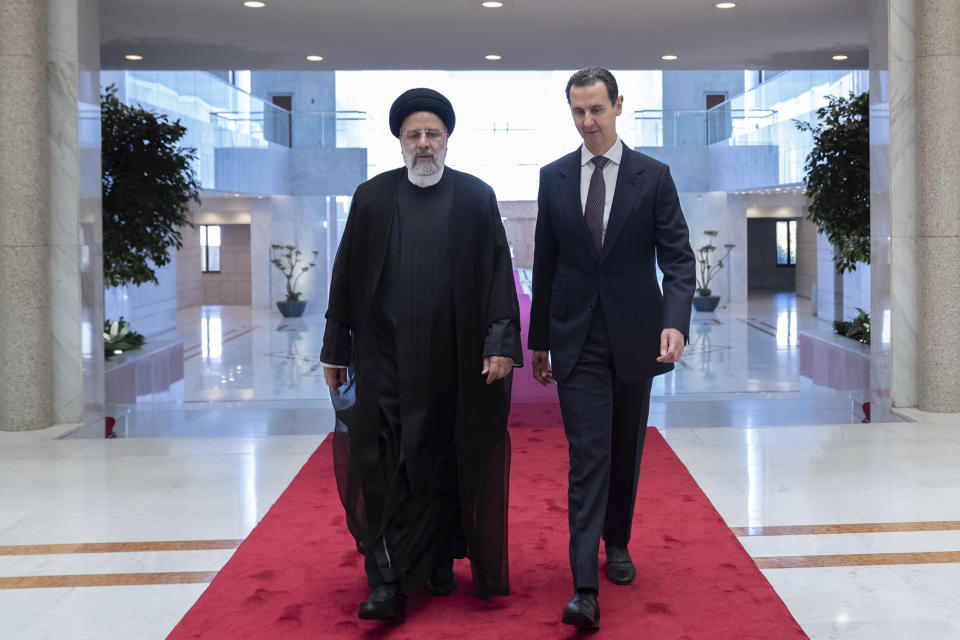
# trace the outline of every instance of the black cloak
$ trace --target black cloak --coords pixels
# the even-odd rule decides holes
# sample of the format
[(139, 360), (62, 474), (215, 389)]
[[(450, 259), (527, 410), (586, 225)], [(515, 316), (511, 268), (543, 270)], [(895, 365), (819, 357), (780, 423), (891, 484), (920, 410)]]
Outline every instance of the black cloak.
[[(511, 375), (488, 386), (480, 372), (488, 326), (497, 321), (509, 320), (519, 330), (519, 312), (508, 245), (493, 190), (474, 176), (444, 167), (454, 181), (448, 237), (452, 274), (458, 396), (454, 429), (459, 500), (463, 536), (473, 573), (475, 597), (509, 594), (507, 548), (507, 516), (509, 481), (510, 443), (507, 428)], [(349, 384), (334, 401), (338, 424), (334, 435), (334, 457), (338, 486), (350, 529), (362, 554), (371, 548), (378, 534), (368, 523), (366, 504), (383, 504), (385, 487), (382, 470), (378, 468), (378, 440), (380, 422), (376, 317), (378, 287), (387, 253), (400, 180), (408, 180), (402, 167), (374, 177), (357, 188), (333, 269), (322, 360), (331, 364), (350, 364)]]

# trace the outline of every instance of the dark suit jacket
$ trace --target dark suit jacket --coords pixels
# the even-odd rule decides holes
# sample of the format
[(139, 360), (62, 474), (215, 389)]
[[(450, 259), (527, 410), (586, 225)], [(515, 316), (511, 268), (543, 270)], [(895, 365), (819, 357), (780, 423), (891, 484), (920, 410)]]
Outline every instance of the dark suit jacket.
[[(628, 383), (673, 370), (673, 364), (656, 362), (660, 348), (660, 334), (663, 328), (675, 328), (688, 336), (692, 300), (696, 286), (695, 259), (689, 241), (688, 230), (668, 166), (624, 146), (611, 211), (600, 256), (593, 247), (583, 215), (580, 193), (581, 167), (580, 148), (541, 169), (533, 271), (533, 291), (528, 345), (531, 350), (550, 350), (554, 376), (561, 382), (570, 375), (580, 354), (597, 304), (602, 303), (618, 379)], [(657, 282), (655, 263), (664, 274), (662, 295)]]

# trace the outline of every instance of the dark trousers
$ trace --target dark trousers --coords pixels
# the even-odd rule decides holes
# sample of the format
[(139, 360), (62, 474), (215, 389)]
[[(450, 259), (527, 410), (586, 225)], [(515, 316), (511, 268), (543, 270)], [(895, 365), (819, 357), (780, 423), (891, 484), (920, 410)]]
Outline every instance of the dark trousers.
[(571, 375), (557, 386), (570, 458), (568, 501), (570, 537), (570, 560), (575, 589), (598, 589), (598, 564), (599, 542), (602, 537), (607, 545), (625, 547), (630, 538), (638, 475), (647, 424), (652, 378), (626, 383), (618, 380), (603, 312), (598, 304), (580, 357)]

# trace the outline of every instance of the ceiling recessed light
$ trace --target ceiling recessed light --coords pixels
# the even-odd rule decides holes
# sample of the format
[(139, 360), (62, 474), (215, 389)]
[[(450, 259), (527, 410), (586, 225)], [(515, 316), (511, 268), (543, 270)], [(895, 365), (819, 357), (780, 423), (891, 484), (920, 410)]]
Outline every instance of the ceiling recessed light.
[(265, 7), (265, 3), (261, 1), (257, 0), (248, 0), (243, 3), (244, 7), (253, 8), (261, 8)]
[(315, 55), (309, 55), (305, 58), (309, 61), (321, 61), (324, 59), (323, 56)]
[(668, 55), (664, 55), (663, 54), (662, 59), (666, 61), (673, 61), (678, 60), (678, 55), (669, 54)]
[(848, 59), (848, 55), (838, 54), (840, 55), (835, 55), (831, 58), (835, 61), (844, 61)]
[(485, 59), (491, 61), (498, 61), (502, 59), (502, 56), (501, 56), (497, 54), (489, 54), (485, 56)]
[(500, 8), (504, 6), (503, 2), (495, 0), (489, 0), (481, 3), (483, 7), (488, 8)]
[(139, 61), (144, 59), (141, 55), (133, 54), (127, 54), (126, 56), (125, 54), (125, 59), (132, 61)]
[(715, 5), (715, 7), (721, 9), (729, 9), (734, 8), (737, 6), (735, 2), (720, 2)]

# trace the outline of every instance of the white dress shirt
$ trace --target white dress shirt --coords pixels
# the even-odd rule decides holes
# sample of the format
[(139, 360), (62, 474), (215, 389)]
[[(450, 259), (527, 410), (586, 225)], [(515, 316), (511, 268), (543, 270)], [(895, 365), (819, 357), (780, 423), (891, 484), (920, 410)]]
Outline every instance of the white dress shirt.
[[(618, 136), (612, 146), (602, 155), (609, 160), (603, 168), (603, 174), (605, 186), (605, 195), (601, 242), (605, 236), (612, 205), (616, 183), (622, 156), (623, 146)], [(580, 187), (581, 213), (584, 213), (590, 181), (595, 168), (591, 160), (595, 155), (583, 144), (581, 148), (581, 178)]]

